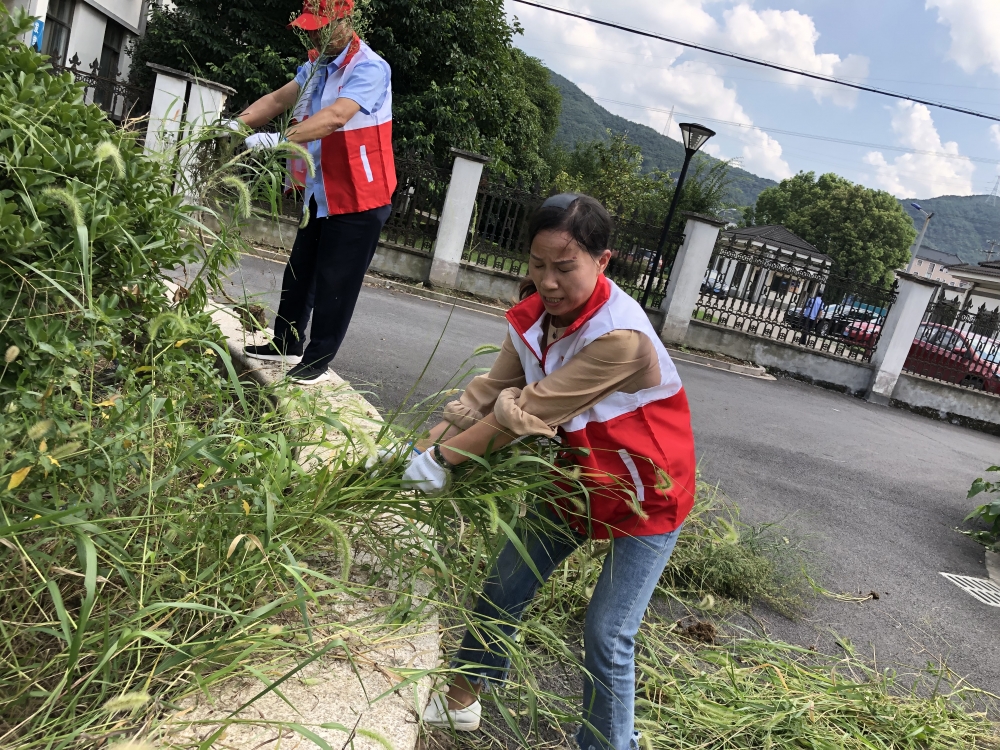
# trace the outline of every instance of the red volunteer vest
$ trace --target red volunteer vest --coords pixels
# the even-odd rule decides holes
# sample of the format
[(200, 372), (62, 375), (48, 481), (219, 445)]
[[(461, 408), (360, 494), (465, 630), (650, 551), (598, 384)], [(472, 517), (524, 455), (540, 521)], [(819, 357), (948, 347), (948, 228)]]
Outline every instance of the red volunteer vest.
[[(341, 128), (321, 140), (320, 163), (328, 216), (360, 212), (390, 204), (397, 182), (392, 145), (392, 98), (391, 86), (382, 105), (377, 111), (367, 115), (359, 111)], [(329, 75), (320, 99), (319, 110), (333, 104), (339, 96), (341, 89), (357, 65), (367, 60), (382, 60), (369, 46), (355, 37), (341, 66)], [(305, 182), (304, 169), (298, 176), (293, 172), (293, 179)]]
[(694, 502), (696, 466), (689, 408), (676, 368), (640, 305), (602, 275), (580, 317), (567, 330), (564, 336), (545, 349), (544, 344), (544, 306), (538, 294), (532, 295), (507, 312), (512, 338), (529, 384), (537, 382), (560, 367), (591, 342), (614, 330), (636, 330), (649, 338), (658, 354), (661, 384), (632, 394), (616, 392), (559, 428), (559, 433), (573, 461), (581, 467), (581, 480), (588, 492), (589, 518), (565, 504), (561, 509), (575, 529), (594, 538), (656, 535), (675, 530), (690, 512)]

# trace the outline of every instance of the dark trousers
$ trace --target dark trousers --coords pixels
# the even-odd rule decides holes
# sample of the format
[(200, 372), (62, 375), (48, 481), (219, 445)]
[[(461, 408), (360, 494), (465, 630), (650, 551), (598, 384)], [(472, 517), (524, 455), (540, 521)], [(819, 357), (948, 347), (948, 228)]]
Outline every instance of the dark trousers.
[[(302, 352), (305, 333), (311, 314), (312, 320), (309, 343), (303, 354), (303, 364), (326, 366), (333, 360), (347, 332), (366, 272), (376, 250), (381, 230), (390, 214), (391, 205), (362, 212), (310, 219), (306, 227), (299, 229), (284, 273), (279, 307), (274, 326), (274, 341), (290, 355)], [(309, 207), (314, 218), (317, 208), (314, 199)]]
[(803, 331), (800, 338), (800, 344), (807, 344), (809, 335), (813, 332), (816, 327), (817, 320), (806, 318), (804, 322)]

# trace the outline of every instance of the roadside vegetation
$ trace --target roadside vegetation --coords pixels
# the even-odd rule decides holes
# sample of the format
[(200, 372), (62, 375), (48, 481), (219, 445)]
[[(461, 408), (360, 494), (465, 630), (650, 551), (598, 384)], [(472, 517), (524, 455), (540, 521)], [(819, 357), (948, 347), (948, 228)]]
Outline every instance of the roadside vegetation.
[[(221, 273), (242, 249), (230, 220), (246, 211), (250, 195), (279, 184), (272, 167), (236, 153), (202, 178), (223, 211), (184, 201), (173, 162), (144, 157), (135, 135), (112, 126), (68, 74), (53, 77), (43, 58), (16, 40), (31, 24), (0, 10), (0, 353), (0, 701), (0, 746), (14, 749), (123, 747), (154, 740), (187, 698), (237, 679), (265, 680), (261, 664), (291, 671), (332, 654), (350, 655), (341, 627), (330, 628), (330, 602), (382, 596), (381, 620), (387, 632), (421, 618), (433, 607), (449, 624), (446, 640), (458, 634), (497, 545), (524, 530), (523, 510), (555, 494), (551, 447), (539, 441), (469, 463), (446, 497), (428, 501), (400, 491), (398, 463), (375, 471), (364, 468), (377, 442), (407, 435), (376, 436), (313, 403), (291, 411), (277, 406), (300, 396), (281, 388), (262, 389), (240, 380), (204, 305)], [(792, 544), (775, 528), (749, 528), (717, 493), (705, 486), (640, 639), (640, 722), (646, 748), (784, 746), (869, 748), (998, 747), (993, 725), (980, 713), (985, 696), (942, 675), (934, 692), (911, 691), (849, 652), (831, 658), (727, 626), (723, 616), (762, 602), (789, 615), (801, 611), (807, 589)], [(582, 612), (603, 552), (589, 545), (557, 572), (532, 611), (516, 653), (511, 687), (495, 695), (491, 741), (525, 748), (555, 741), (574, 720)], [(184, 263), (200, 269), (176, 295), (165, 294), (161, 273)], [(307, 470), (303, 457), (319, 446), (334, 452), (318, 470)], [(220, 737), (183, 741), (178, 734), (163, 745), (206, 747)], [(308, 739), (311, 725), (305, 720), (286, 728)], [(392, 414), (396, 423), (422, 424), (423, 418)], [(427, 673), (402, 669), (403, 684)]]

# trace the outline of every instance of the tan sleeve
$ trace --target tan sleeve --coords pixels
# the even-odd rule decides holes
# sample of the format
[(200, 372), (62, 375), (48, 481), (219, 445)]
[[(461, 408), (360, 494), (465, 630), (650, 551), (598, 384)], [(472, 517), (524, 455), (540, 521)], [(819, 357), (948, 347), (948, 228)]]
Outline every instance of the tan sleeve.
[(637, 331), (619, 330), (610, 333), (594, 341), (552, 374), (518, 391), (515, 386), (499, 395), (495, 409), (496, 420), (503, 426), (518, 435), (555, 435), (555, 428), (582, 413), (615, 392), (632, 393), (658, 385), (661, 381), (657, 352), (647, 336)]
[(502, 345), (501, 350), (489, 373), (473, 378), (459, 399), (447, 404), (444, 409), (444, 418), (462, 430), (468, 429), (494, 410), (494, 405), (501, 392), (509, 388), (522, 388), (526, 382), (521, 362), (508, 333)]

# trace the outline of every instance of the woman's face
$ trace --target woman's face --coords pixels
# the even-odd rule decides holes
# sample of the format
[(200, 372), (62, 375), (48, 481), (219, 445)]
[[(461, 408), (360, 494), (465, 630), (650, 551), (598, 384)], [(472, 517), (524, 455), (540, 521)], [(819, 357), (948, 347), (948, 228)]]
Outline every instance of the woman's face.
[(557, 326), (563, 327), (572, 323), (591, 296), (599, 278), (607, 267), (612, 252), (606, 249), (599, 258), (595, 259), (566, 232), (542, 231), (536, 235), (531, 245), (529, 275), (540, 295), (546, 311), (552, 316)]

